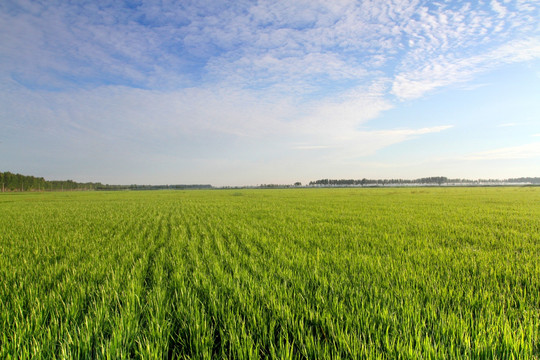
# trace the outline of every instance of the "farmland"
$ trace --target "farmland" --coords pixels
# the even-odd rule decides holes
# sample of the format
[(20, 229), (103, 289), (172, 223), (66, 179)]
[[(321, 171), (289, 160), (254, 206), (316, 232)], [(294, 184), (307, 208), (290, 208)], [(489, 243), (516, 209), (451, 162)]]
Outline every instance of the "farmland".
[(0, 358), (220, 358), (243, 359), (266, 358), (524, 358), (540, 358), (540, 187), (511, 188), (317, 189), (25, 193), (0, 195)]

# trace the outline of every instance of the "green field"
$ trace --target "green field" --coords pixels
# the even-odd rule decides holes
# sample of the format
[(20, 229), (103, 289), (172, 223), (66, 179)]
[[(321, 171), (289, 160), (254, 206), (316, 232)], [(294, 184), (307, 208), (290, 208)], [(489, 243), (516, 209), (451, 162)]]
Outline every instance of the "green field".
[(501, 358), (540, 359), (540, 188), (511, 188), (318, 189), (36, 193), (0, 194), (0, 358), (201, 358), (214, 359), (295, 358), (314, 359), (347, 358), (416, 359)]

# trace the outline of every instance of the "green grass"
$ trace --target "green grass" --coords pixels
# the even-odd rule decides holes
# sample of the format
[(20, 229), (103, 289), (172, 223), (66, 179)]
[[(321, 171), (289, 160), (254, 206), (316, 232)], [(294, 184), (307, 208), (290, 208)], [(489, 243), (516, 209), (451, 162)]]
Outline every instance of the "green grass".
[(295, 358), (452, 359), (470, 358), (503, 359), (540, 359), (540, 188), (316, 189), (116, 192), (0, 194), (0, 358), (141, 358), (150, 359), (173, 358), (217, 359)]

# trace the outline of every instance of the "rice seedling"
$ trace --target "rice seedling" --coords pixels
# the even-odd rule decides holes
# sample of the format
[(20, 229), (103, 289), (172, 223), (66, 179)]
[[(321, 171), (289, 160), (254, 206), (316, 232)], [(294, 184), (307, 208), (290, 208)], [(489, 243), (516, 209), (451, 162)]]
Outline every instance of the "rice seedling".
[(177, 191), (1, 194), (0, 204), (0, 358), (220, 358), (243, 359), (271, 358), (292, 359), (333, 358), (415, 359), (428, 358), (540, 359), (540, 188), (514, 188), (345, 189), (219, 190)]

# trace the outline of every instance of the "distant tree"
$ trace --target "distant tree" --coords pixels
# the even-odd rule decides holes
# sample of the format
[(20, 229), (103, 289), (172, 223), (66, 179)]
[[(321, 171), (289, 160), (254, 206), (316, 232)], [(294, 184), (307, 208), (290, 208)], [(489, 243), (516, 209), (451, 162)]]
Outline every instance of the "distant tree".
[(300, 186), (303, 184), (300, 182), (296, 182), (295, 181), (294, 186)]

